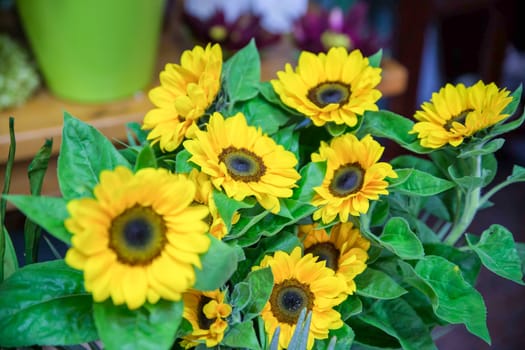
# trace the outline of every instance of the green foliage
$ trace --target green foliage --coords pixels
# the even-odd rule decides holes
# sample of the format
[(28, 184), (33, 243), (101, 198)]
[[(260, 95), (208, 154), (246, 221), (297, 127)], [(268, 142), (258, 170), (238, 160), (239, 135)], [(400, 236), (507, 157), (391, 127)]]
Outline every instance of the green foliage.
[(92, 189), (98, 182), (100, 172), (104, 170), (113, 170), (116, 166), (120, 165), (128, 167), (130, 166), (126, 159), (117, 151), (110, 141), (95, 128), (73, 117), (66, 112), (64, 114), (64, 123), (57, 172), (60, 189), (62, 194), (66, 200), (82, 197), (88, 197), (92, 196)]
[(219, 288), (228, 280), (235, 270), (237, 266), (237, 254), (234, 248), (233, 248), (212, 236), (209, 236), (211, 243), (209, 250), (200, 257), (201, 259), (202, 269), (198, 268), (195, 268), (196, 281), (194, 288), (201, 291), (213, 290)]
[(432, 196), (438, 194), (454, 187), (453, 183), (420, 170), (414, 169), (396, 169), (397, 176), (399, 177), (390, 181), (390, 189), (394, 192), (398, 192), (408, 195), (423, 196), (421, 197)]
[[(332, 229), (340, 221), (324, 222), (312, 218), (318, 208), (312, 204), (313, 197), (320, 195), (323, 181), (330, 182), (329, 164), (335, 159), (361, 153), (359, 149), (350, 149), (344, 155), (328, 154), (329, 161), (313, 162), (311, 155), (319, 150), (321, 142), (329, 143), (335, 136), (351, 133), (361, 138), (369, 134), (378, 141), (385, 140), (402, 148), (404, 153), (388, 161), (397, 174), (396, 178), (373, 179), (363, 165), (363, 181), (373, 188), (387, 183), (386, 191), (341, 194), (329, 187), (335, 205), (350, 211), (348, 202), (355, 200), (366, 213), (347, 218), (370, 243), (365, 270), (354, 277), (355, 289), (350, 296), (341, 294), (334, 309), (341, 315), (342, 327), (328, 330), (328, 337), (314, 340), (314, 349), (437, 349), (433, 338), (435, 327), (461, 323), (474, 335), (490, 343), (485, 304), (475, 285), (482, 265), (497, 275), (522, 285), (525, 266), (525, 244), (514, 241), (513, 233), (496, 223), (481, 233), (468, 231), (478, 212), (491, 205), (490, 198), (505, 186), (525, 181), (525, 167), (515, 165), (510, 176), (494, 185), (499, 170), (496, 153), (505, 143), (504, 134), (521, 126), (525, 115), (513, 116), (520, 104), (521, 87), (511, 94), (512, 101), (502, 112), (510, 117), (467, 138), (458, 147), (424, 148), (412, 130), (415, 124), (412, 119), (384, 110), (363, 112), (353, 127), (328, 121), (323, 127), (316, 127), (307, 116), (283, 103), (270, 82), (261, 82), (260, 56), (253, 40), (247, 46), (233, 54), (223, 65), (220, 90), (215, 100), (192, 126), (205, 129), (210, 115), (217, 110), (227, 118), (241, 111), (251, 125), (297, 157), (295, 169), (300, 175), (289, 197), (277, 195), (281, 209), (276, 214), (264, 209), (260, 195), (248, 195), (241, 201), (229, 197), (221, 186), (222, 179), (214, 179), (211, 195), (219, 216), (223, 220), (227, 233), (220, 241), (209, 233), (210, 245), (208, 251), (200, 255), (201, 268), (194, 262), (195, 282), (191, 289), (202, 292), (217, 291), (225, 294), (223, 303), (231, 305), (232, 313), (221, 318), (228, 324), (218, 349), (278, 350), (278, 340), (283, 335), (279, 326), (271, 338), (267, 333), (260, 313), (271, 299), (277, 278), (270, 268), (257, 268), (264, 258), (277, 252), (291, 253), (297, 246), (306, 251), (301, 225), (312, 224), (334, 236)], [(115, 305), (110, 298), (96, 304), (85, 290), (83, 273), (67, 266), (62, 260), (38, 264), (36, 250), (40, 230), (44, 230), (69, 245), (72, 236), (63, 223), (68, 219), (68, 201), (93, 197), (101, 172), (123, 166), (135, 171), (147, 168), (163, 168), (182, 175), (202, 169), (190, 160), (193, 155), (182, 146), (171, 152), (165, 152), (148, 141), (148, 133), (137, 123), (127, 124), (127, 142), (117, 147), (94, 127), (66, 113), (57, 170), (61, 197), (48, 197), (39, 195), (51, 152), (50, 140), (45, 144), (30, 166), (31, 195), (7, 194), (15, 146), (13, 119), (10, 125), (11, 146), (0, 210), (3, 220), (6, 200), (19, 208), (31, 222), (26, 231), (25, 248), (28, 265), (19, 270), (9, 233), (3, 226), (0, 237), (1, 277), (7, 278), (0, 285), (0, 346), (17, 347), (48, 345), (66, 346), (101, 340), (106, 349), (181, 349), (180, 339), (192, 333), (192, 324), (184, 318), (184, 301), (163, 300), (131, 310), (125, 305)], [(306, 350), (313, 313), (303, 308), (288, 348)], [(284, 191), (274, 174), (261, 167), (258, 171), (268, 177), (241, 184), (253, 188), (270, 188), (277, 193)], [(344, 247), (335, 247), (334, 239), (321, 245), (355, 257), (355, 237), (344, 241)], [(199, 302), (199, 322), (217, 321), (218, 315), (206, 320), (204, 297)], [(315, 278), (313, 267), (304, 267), (294, 278)], [(369, 57), (370, 66), (379, 67), (383, 54), (379, 52)], [(184, 259), (185, 252), (167, 251), (171, 259)], [(366, 161), (371, 164), (381, 161), (379, 154), (370, 154)], [(340, 269), (352, 268), (352, 262), (336, 260)], [(218, 159), (213, 141), (205, 151)], [(196, 350), (206, 349), (205, 341), (200, 340)], [(320, 285), (313, 293), (332, 287)], [(211, 224), (216, 212), (204, 219)], [(319, 252), (319, 260), (329, 260)], [(350, 184), (354, 179), (341, 177)], [(166, 226), (179, 224), (166, 221)], [(231, 147), (238, 147), (234, 139)]]
[(361, 296), (377, 299), (395, 299), (408, 292), (403, 288), (384, 272), (369, 267), (361, 274), (356, 277), (355, 280), (357, 287), (356, 293)]
[(233, 106), (236, 102), (248, 100), (256, 96), (259, 90), (260, 74), (260, 58), (259, 53), (255, 45), (255, 41), (253, 39), (248, 45), (236, 53), (224, 64), (222, 78), (229, 98), (230, 104)]
[(511, 280), (523, 285), (523, 275), (521, 267), (521, 261), (516, 248), (512, 233), (500, 225), (493, 225), (482, 233), (481, 237), (470, 235), (466, 236), (468, 244), (479, 257), (484, 266), (495, 273), (503, 277)]
[(381, 244), (403, 259), (419, 259), (423, 257), (424, 253), (423, 246), (420, 241), (410, 228), (406, 220), (402, 218), (396, 217), (389, 220), (384, 227), (383, 232), (380, 238)]
[(182, 320), (183, 302), (173, 302), (160, 300), (157, 304), (147, 304), (136, 310), (130, 310), (125, 306), (117, 306), (109, 301), (93, 304), (93, 314), (98, 333), (106, 349), (110, 350), (115, 349), (169, 349), (175, 340), (175, 334)]
[(10, 195), (5, 197), (25, 214), (30, 219), (54, 236), (69, 245), (71, 240), (71, 235), (66, 229), (63, 221), (69, 217), (66, 206), (66, 202), (63, 198), (40, 196)]
[(62, 260), (27, 265), (19, 270), (0, 285), (0, 346), (13, 347), (37, 344), (42, 345), (71, 345), (98, 339), (91, 311), (93, 304), (91, 295), (84, 290), (82, 272), (69, 268)]
[(453, 323), (463, 323), (471, 333), (476, 335), (490, 344), (490, 338), (486, 323), (486, 308), (482, 297), (469, 283), (465, 281), (458, 267), (444, 258), (437, 256), (427, 256), (416, 264), (415, 269), (416, 273), (432, 288), (433, 295), (429, 296), (436, 315), (448, 322)]

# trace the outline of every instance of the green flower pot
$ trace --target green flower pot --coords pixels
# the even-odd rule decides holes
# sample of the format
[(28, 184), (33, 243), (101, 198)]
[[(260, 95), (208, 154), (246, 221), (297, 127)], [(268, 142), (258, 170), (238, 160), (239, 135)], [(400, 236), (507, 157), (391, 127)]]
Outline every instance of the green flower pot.
[(46, 83), (52, 93), (61, 98), (79, 102), (105, 102), (127, 97), (145, 88), (151, 82), (156, 61), (164, 9), (165, 0), (16, 0), (22, 24)]

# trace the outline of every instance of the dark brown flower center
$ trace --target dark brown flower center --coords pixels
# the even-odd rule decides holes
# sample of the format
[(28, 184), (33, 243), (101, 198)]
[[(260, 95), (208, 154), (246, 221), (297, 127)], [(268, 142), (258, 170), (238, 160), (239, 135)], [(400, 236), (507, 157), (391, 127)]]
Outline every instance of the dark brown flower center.
[(466, 117), (467, 117), (469, 113), (473, 111), (473, 109), (468, 109), (463, 111), (456, 116), (451, 117), (449, 120), (448, 119), (444, 125), (444, 128), (448, 131), (449, 131), (453, 128), (452, 127), (453, 122), (457, 122), (463, 124), (465, 123)]
[(331, 194), (337, 197), (345, 197), (350, 194), (354, 193), (360, 190), (362, 186), (365, 172), (358, 163), (349, 163), (341, 166), (335, 171), (331, 182), (329, 186), (329, 190)]
[(239, 148), (239, 149), (230, 146), (222, 151), (219, 157), (219, 161), (224, 163), (230, 176), (235, 180), (246, 182), (257, 182), (265, 174), (266, 168), (262, 159), (254, 153), (244, 148)]
[(200, 298), (197, 308), (197, 318), (198, 324), (200, 329), (205, 330), (209, 330), (210, 328), (216, 320), (216, 318), (212, 318), (212, 319), (207, 318), (203, 310), (204, 308), (212, 299), (206, 296), (202, 295)]
[(289, 279), (274, 285), (270, 298), (271, 312), (276, 317), (279, 322), (295, 325), (303, 308), (305, 308), (309, 311), (312, 310), (314, 304), (315, 298), (308, 285), (301, 283), (295, 279)]
[(322, 108), (330, 104), (335, 104), (342, 105), (346, 104), (349, 100), (351, 93), (351, 89), (350, 85), (339, 82), (324, 82), (314, 87), (309, 90), (307, 96), (309, 100), (319, 107)]
[(113, 219), (109, 232), (109, 248), (115, 252), (119, 261), (125, 264), (132, 265), (147, 265), (161, 253), (167, 241), (165, 236), (166, 228), (163, 217), (155, 212), (151, 207), (144, 207), (136, 204)]
[(339, 270), (338, 269), (338, 262), (340, 255), (340, 251), (330, 242), (320, 242), (322, 243), (317, 243), (305, 249), (304, 254), (312, 253), (312, 255), (318, 257), (318, 261), (326, 261), (326, 266), (335, 271)]

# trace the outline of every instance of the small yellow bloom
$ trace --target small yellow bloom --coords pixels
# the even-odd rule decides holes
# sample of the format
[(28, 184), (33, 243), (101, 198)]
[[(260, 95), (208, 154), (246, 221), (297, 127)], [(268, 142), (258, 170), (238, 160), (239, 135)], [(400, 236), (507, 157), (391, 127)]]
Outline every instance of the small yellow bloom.
[(345, 124), (352, 127), (358, 123), (358, 117), (368, 110), (375, 111), (379, 110), (376, 104), (382, 93), (376, 89), (381, 80), (381, 69), (370, 66), (368, 58), (364, 57), (358, 49), (348, 53), (344, 47), (333, 47), (326, 53), (315, 54), (305, 51), (300, 54), (298, 65), (294, 71), (290, 64), (285, 65), (285, 70), (277, 72), (278, 78), (271, 81), (272, 86), (281, 99), (283, 103), (305, 115), (317, 126), (321, 126), (328, 122), (339, 124)]
[(184, 142), (184, 146), (192, 155), (190, 161), (198, 165), (204, 173), (208, 174), (213, 185), (218, 189), (223, 189), (228, 197), (241, 201), (248, 196), (254, 196), (262, 207), (274, 213), (279, 212), (280, 208), (279, 198), (287, 198), (292, 196), (296, 181), (301, 177), (295, 169), (297, 161), (293, 153), (286, 150), (258, 128), (248, 125), (243, 114), (239, 113), (226, 119), (216, 111), (211, 117), (208, 124), (207, 131), (195, 130), (195, 138)]
[(368, 211), (370, 200), (378, 200), (380, 194), (388, 194), (387, 188), (389, 184), (385, 181), (385, 177), (396, 178), (397, 175), (390, 164), (383, 162), (378, 162), (383, 152), (384, 148), (369, 135), (360, 140), (352, 134), (346, 134), (333, 139), (329, 145), (322, 141), (319, 153), (312, 154), (312, 162), (327, 161), (327, 169), (322, 185), (313, 189), (316, 193), (311, 204), (320, 208), (314, 212), (313, 219), (317, 220), (321, 218), (324, 223), (329, 223), (339, 216), (340, 221), (347, 222), (349, 215), (357, 216)]
[(338, 276), (342, 277), (346, 281), (347, 287), (344, 294), (353, 294), (356, 290), (355, 277), (366, 269), (367, 252), (370, 246), (370, 241), (363, 237), (358, 228), (354, 227), (350, 221), (346, 223), (339, 223), (333, 226), (329, 234), (323, 229), (317, 229), (315, 225), (299, 225), (299, 236), (304, 238), (303, 244), (305, 250), (305, 254), (311, 253), (317, 258), (326, 262), (326, 266), (334, 270)]
[(162, 151), (174, 151), (188, 135), (188, 131), (213, 103), (220, 89), (222, 65), (222, 51), (218, 43), (212, 46), (208, 44), (205, 49), (197, 45), (194, 49), (183, 52), (180, 64), (167, 64), (160, 74), (161, 86), (152, 89), (149, 94), (150, 101), (157, 107), (147, 113), (144, 119), (142, 128), (150, 131), (148, 138), (153, 144), (158, 142)]
[(287, 348), (296, 327), (299, 315), (304, 307), (312, 313), (310, 331), (308, 337), (307, 349), (312, 349), (315, 339), (327, 339), (329, 330), (340, 328), (343, 324), (341, 315), (332, 308), (344, 301), (344, 292), (346, 288), (345, 280), (335, 275), (334, 271), (326, 266), (324, 261), (319, 261), (311, 254), (302, 255), (300, 247), (296, 247), (290, 254), (280, 251), (276, 252), (274, 256), (265, 256), (259, 265), (252, 269), (271, 267), (274, 279), (274, 286), (269, 300), (261, 312), (261, 316), (265, 325), (265, 329), (269, 339), (273, 337), (276, 328), (280, 326), (279, 349)]
[(466, 87), (462, 84), (454, 85), (448, 84), (432, 95), (430, 102), (424, 102), (420, 110), (415, 113), (414, 118), (419, 121), (413, 126), (411, 133), (417, 133), (422, 147), (439, 148), (448, 144), (455, 147), (463, 143), (464, 139), (507, 118), (509, 114), (502, 114), (503, 109), (512, 101), (509, 90), (503, 89), (499, 90), (494, 83), (487, 85), (480, 81), (471, 87)]
[(203, 292), (194, 290), (190, 290), (183, 295), (184, 305), (183, 317), (191, 323), (192, 327), (192, 333), (184, 337), (180, 345), (187, 349), (194, 347), (201, 343), (205, 343), (207, 348), (211, 348), (217, 345), (223, 340), (224, 334), (228, 326), (226, 319), (232, 312), (232, 306), (224, 302), (224, 293), (218, 290)]

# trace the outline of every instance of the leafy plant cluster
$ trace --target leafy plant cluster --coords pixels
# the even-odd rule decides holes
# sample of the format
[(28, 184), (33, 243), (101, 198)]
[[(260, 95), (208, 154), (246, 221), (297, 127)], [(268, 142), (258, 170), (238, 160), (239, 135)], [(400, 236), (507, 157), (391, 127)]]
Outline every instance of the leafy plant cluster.
[[(474, 136), (457, 148), (447, 147), (435, 150), (421, 147), (415, 135), (409, 133), (414, 123), (411, 119), (385, 110), (366, 112), (353, 130), (336, 125), (317, 129), (306, 122), (304, 116), (284, 105), (268, 82), (260, 82), (260, 58), (253, 42), (230, 58), (223, 68), (223, 87), (213, 109), (227, 115), (242, 111), (250, 124), (259, 128), (297, 156), (301, 178), (291, 198), (281, 200), (281, 212), (273, 214), (263, 209), (252, 199), (237, 201), (214, 189), (214, 198), (221, 216), (229, 229), (223, 240), (213, 239), (209, 251), (201, 257), (203, 268), (198, 270), (195, 288), (199, 290), (227, 289), (227, 301), (233, 308), (220, 349), (277, 349), (276, 338), (268, 340), (259, 314), (270, 296), (274, 278), (268, 269), (250, 271), (265, 255), (280, 251), (289, 252), (302, 243), (297, 235), (297, 224), (311, 223), (313, 188), (321, 184), (326, 166), (324, 162), (310, 162), (310, 154), (318, 149), (319, 143), (347, 131), (362, 137), (368, 133), (381, 140), (391, 140), (407, 152), (390, 160), (399, 178), (389, 180), (389, 194), (372, 203), (367, 213), (353, 219), (364, 236), (372, 242), (366, 271), (356, 277), (357, 291), (338, 306), (345, 326), (330, 332), (329, 338), (315, 343), (314, 349), (372, 348), (435, 349), (435, 328), (462, 323), (472, 334), (490, 343), (484, 299), (476, 289), (476, 281), (482, 266), (502, 277), (523, 285), (523, 244), (515, 242), (512, 233), (497, 223), (480, 233), (467, 231), (476, 214), (492, 204), (491, 197), (502, 188), (525, 180), (525, 168), (516, 165), (507, 180), (493, 184), (498, 168), (495, 152), (504, 144), (504, 134), (519, 127), (525, 118), (525, 114), (498, 124)], [(183, 303), (162, 300), (133, 311), (109, 302), (95, 303), (83, 287), (82, 273), (67, 266), (61, 259), (39, 263), (36, 250), (42, 229), (69, 245), (72, 237), (63, 224), (68, 215), (66, 204), (71, 199), (91, 196), (100, 171), (122, 165), (136, 170), (147, 167), (163, 167), (178, 173), (188, 173), (194, 166), (183, 148), (167, 154), (147, 142), (145, 133), (137, 123), (128, 125), (129, 136), (126, 144), (116, 146), (93, 127), (65, 113), (57, 171), (62, 197), (39, 196), (51, 150), (51, 141), (47, 142), (35, 158), (29, 170), (33, 195), (3, 195), (3, 214), (6, 199), (17, 206), (28, 218), (25, 233), (25, 266), (18, 268), (14, 250), (4, 226), (2, 234), (0, 288), (0, 345), (6, 347), (38, 345), (59, 345), (72, 349), (74, 344), (87, 343), (94, 349), (100, 339), (106, 349), (169, 349), (177, 339), (191, 331), (191, 325), (182, 318)], [(289, 349), (304, 349), (309, 319), (303, 312), (296, 335)], [(512, 94), (513, 101), (503, 113), (515, 114), (522, 92), (520, 88)], [(380, 53), (370, 57), (371, 64), (378, 67), (382, 57)], [(240, 213), (239, 220), (232, 225), (234, 213)], [(12, 151), (16, 145), (12, 131)]]

